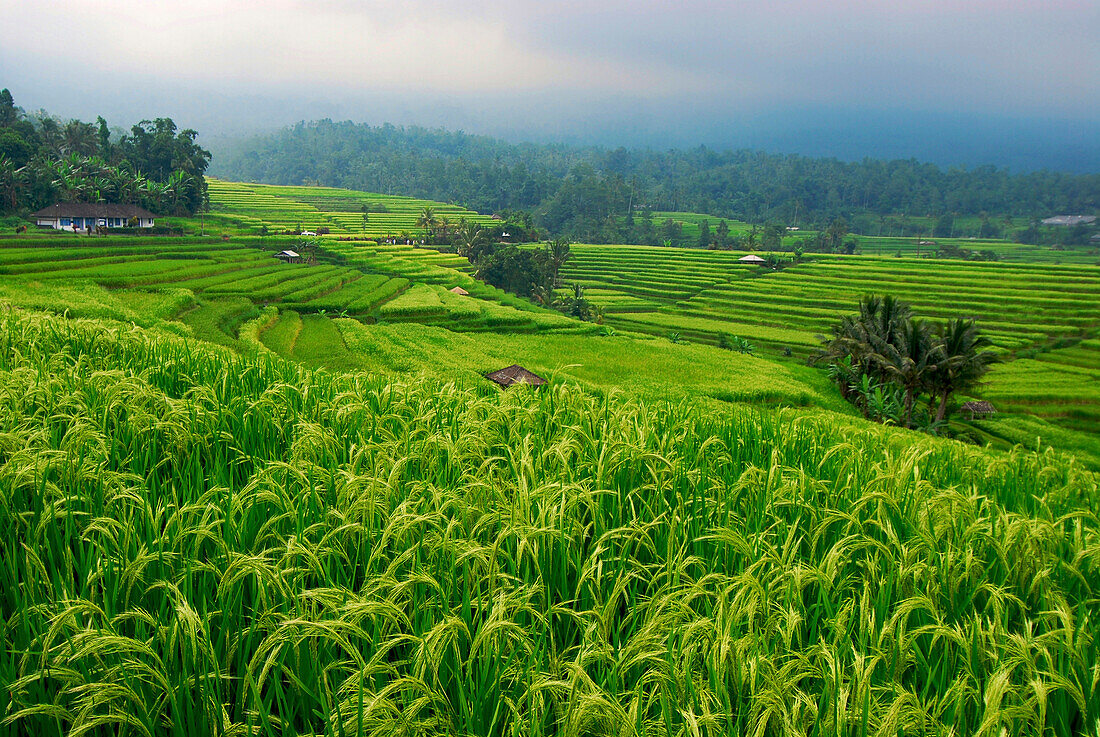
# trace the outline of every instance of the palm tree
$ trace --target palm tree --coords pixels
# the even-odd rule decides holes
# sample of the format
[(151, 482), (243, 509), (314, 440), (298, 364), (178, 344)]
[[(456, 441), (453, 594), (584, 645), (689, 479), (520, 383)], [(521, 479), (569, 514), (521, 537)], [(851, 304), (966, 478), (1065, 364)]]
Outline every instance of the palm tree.
[(944, 420), (949, 400), (953, 393), (976, 385), (990, 368), (1000, 358), (994, 353), (986, 349), (992, 345), (988, 338), (980, 334), (974, 320), (956, 318), (950, 320), (938, 328), (936, 337), (941, 355), (938, 364), (930, 376), (929, 386), (933, 399), (938, 397), (939, 402), (935, 418), (937, 422)]
[(17, 209), (19, 192), (23, 187), (23, 176), (25, 167), (16, 168), (10, 158), (0, 154), (0, 204), (0, 210), (5, 209), (13, 210)]
[(434, 235), (434, 231), (438, 224), (438, 220), (435, 215), (434, 208), (430, 206), (425, 206), (416, 220), (416, 226), (424, 229), (430, 237)]
[(457, 250), (460, 255), (473, 261), (490, 242), (486, 231), (475, 223), (467, 222), (459, 229), (457, 237)]
[(834, 362), (846, 356), (851, 358), (856, 375), (868, 374), (880, 382), (888, 380), (889, 375), (883, 364), (884, 357), (890, 354), (891, 347), (897, 345), (901, 327), (911, 318), (911, 309), (908, 304), (888, 295), (881, 297), (874, 295), (866, 295), (859, 301), (858, 314), (844, 316), (839, 324), (833, 328), (833, 337), (828, 341), (822, 357)]
[(546, 251), (549, 267), (550, 265), (552, 286), (557, 287), (560, 283), (560, 271), (562, 267), (569, 259), (572, 255), (569, 241), (563, 237), (547, 243)]
[(878, 361), (885, 372), (904, 390), (905, 426), (909, 429), (912, 425), (912, 416), (915, 399), (930, 382), (930, 377), (937, 368), (937, 363), (941, 352), (938, 343), (934, 340), (928, 325), (921, 320), (910, 318), (900, 325), (892, 342), (886, 345), (884, 353), (878, 356)]

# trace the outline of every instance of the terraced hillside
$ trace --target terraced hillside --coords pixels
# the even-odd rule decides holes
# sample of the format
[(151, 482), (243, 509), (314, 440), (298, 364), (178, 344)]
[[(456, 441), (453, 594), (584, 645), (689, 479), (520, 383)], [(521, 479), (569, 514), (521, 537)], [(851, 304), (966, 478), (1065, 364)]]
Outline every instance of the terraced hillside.
[[(432, 208), (436, 217), (445, 218), (455, 223), (461, 220), (490, 224), (493, 218), (458, 206), (420, 199), (335, 188), (304, 186), (280, 186), (230, 182), (210, 178), (208, 182), (212, 222), (235, 226), (257, 235), (265, 226), (270, 232), (328, 229), (333, 234), (351, 234), (371, 238), (397, 235), (401, 233), (420, 234), (424, 230), (416, 224), (424, 208)], [(364, 219), (364, 206), (368, 211)]]
[[(334, 312), (359, 319), (446, 324), (451, 330), (505, 330), (576, 329), (578, 324), (556, 312), (546, 310), (476, 280), (452, 266), (469, 266), (466, 260), (430, 249), (362, 241), (324, 243), (293, 238), (112, 238), (18, 238), (0, 247), (0, 293), (32, 295), (47, 307), (52, 301), (88, 316), (98, 316), (101, 306), (114, 318), (124, 313), (125, 306), (104, 306), (107, 295), (92, 292), (68, 305), (64, 295), (80, 284), (124, 291), (126, 299), (141, 299), (140, 295), (174, 289), (187, 290), (194, 296), (192, 311), (181, 316), (188, 324), (219, 326), (206, 336), (216, 342), (234, 341), (235, 329), (265, 303), (304, 312)], [(283, 263), (272, 256), (286, 248), (299, 250), (308, 263)], [(459, 285), (470, 294), (462, 296), (447, 291)]]
[(740, 253), (633, 246), (576, 246), (563, 272), (567, 282), (583, 284), (590, 300), (603, 306), (610, 325), (658, 335), (677, 334), (691, 340), (716, 343), (720, 332), (745, 338), (768, 354), (809, 355), (841, 315), (852, 311), (862, 294), (893, 294), (911, 303), (918, 314), (928, 318), (973, 317), (1011, 362), (996, 368), (985, 394), (1006, 410), (1031, 414), (1071, 429), (1100, 434), (1100, 268), (1093, 266), (980, 262), (855, 256), (818, 256), (780, 271), (740, 264)]

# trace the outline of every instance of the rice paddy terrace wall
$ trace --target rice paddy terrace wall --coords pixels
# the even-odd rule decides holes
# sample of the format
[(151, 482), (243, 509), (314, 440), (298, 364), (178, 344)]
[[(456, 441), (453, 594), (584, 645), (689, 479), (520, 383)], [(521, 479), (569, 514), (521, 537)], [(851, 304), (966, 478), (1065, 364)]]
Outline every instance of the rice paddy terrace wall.
[[(543, 309), (472, 278), (467, 260), (430, 249), (365, 241), (339, 242), (332, 240), (271, 237), (201, 238), (87, 238), (69, 237), (22, 237), (0, 243), (0, 291), (20, 296), (19, 305), (28, 294), (49, 309), (51, 291), (59, 310), (87, 316), (119, 317), (126, 308), (117, 305), (110, 313), (96, 312), (95, 306), (108, 297), (89, 289), (73, 300), (65, 299), (65, 290), (83, 284), (108, 288), (132, 301), (150, 293), (174, 289), (191, 291), (196, 315), (180, 315), (196, 325), (219, 309), (245, 314), (266, 303), (303, 312), (337, 313), (360, 319), (445, 324), (452, 330), (506, 330), (575, 329), (579, 324), (553, 311)], [(300, 251), (306, 263), (283, 263), (272, 256), (287, 247)], [(225, 329), (203, 337), (233, 339)], [(447, 291), (461, 285), (469, 294), (462, 296)], [(213, 319), (233, 323), (227, 313)]]

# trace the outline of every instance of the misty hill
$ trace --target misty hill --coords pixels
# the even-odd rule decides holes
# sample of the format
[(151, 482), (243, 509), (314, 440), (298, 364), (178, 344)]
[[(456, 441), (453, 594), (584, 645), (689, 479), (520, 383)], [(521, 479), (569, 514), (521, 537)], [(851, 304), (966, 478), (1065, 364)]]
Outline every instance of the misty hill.
[(1100, 206), (1100, 176), (1042, 171), (1020, 174), (992, 167), (946, 169), (913, 160), (843, 162), (837, 159), (774, 154), (745, 150), (719, 152), (705, 147), (668, 151), (510, 143), (482, 136), (413, 127), (376, 126), (327, 120), (295, 125), (245, 142), (212, 162), (211, 173), (232, 179), (280, 184), (317, 184), (414, 196), (455, 203), (484, 212), (520, 209), (536, 211), (540, 224), (552, 231), (597, 241), (610, 220), (639, 208), (701, 212), (753, 222), (780, 222), (820, 225), (841, 216), (850, 219), (861, 214), (970, 215), (985, 213), (1031, 217), (1060, 213), (1092, 213)]

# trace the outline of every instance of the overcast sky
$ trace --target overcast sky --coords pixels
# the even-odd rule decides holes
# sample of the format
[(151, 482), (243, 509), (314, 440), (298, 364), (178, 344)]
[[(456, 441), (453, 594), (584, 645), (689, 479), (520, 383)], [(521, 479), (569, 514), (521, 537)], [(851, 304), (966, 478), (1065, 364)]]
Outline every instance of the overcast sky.
[[(409, 0), (389, 2), (366, 0), (0, 0), (0, 86), (10, 87), (20, 106), (87, 118), (101, 111), (128, 119), (169, 114), (186, 123), (189, 116), (215, 134), (284, 124), (301, 118), (329, 116), (377, 123), (386, 121), (547, 135), (581, 141), (589, 133), (604, 144), (617, 127), (628, 145), (636, 141), (721, 144), (720, 121), (773, 121), (786, 110), (833, 121), (850, 113), (927, 114), (932, 119), (1052, 120), (1091, 132), (1100, 121), (1100, 3), (1095, 0), (778, 0), (749, 2), (613, 0)], [(730, 138), (744, 137), (746, 129), (730, 123)]]

